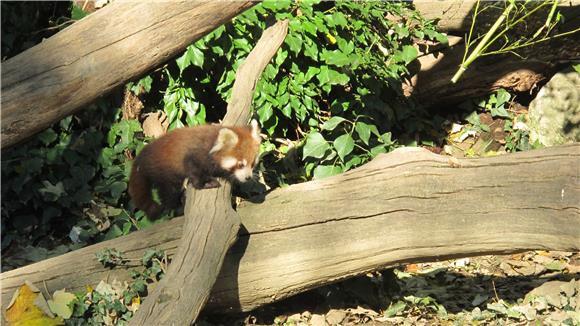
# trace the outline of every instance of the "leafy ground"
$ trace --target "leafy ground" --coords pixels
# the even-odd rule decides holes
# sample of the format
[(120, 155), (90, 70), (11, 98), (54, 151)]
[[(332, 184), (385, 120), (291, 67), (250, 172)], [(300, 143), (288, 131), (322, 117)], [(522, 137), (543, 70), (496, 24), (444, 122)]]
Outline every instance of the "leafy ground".
[(580, 253), (534, 251), (502, 256), (484, 256), (424, 264), (412, 264), (359, 277), (311, 291), (242, 316), (231, 317), (215, 316), (204, 316), (199, 325), (359, 325), (363, 324), (380, 325), (580, 325)]

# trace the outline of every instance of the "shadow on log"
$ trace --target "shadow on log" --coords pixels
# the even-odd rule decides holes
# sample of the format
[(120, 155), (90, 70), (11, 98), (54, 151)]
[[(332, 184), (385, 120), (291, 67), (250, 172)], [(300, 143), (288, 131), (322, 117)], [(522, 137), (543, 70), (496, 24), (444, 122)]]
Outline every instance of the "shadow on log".
[[(580, 249), (580, 143), (495, 157), (457, 160), (416, 149), (401, 149), (379, 156), (368, 164), (341, 175), (272, 191), (263, 204), (243, 204), (238, 210), (244, 229), (235, 245), (229, 251), (206, 308), (217, 312), (249, 310), (331, 282), (402, 263), (491, 254), (502, 254), (535, 249), (573, 251)], [(129, 280), (127, 268), (105, 270), (94, 258), (94, 253), (106, 247), (113, 247), (125, 252), (129, 258), (140, 257), (145, 249), (152, 247), (164, 249), (173, 255), (181, 234), (183, 219), (179, 218), (158, 226), (1, 274), (3, 306), (7, 304), (13, 291), (26, 279), (49, 291), (60, 289), (77, 290), (106, 278)]]

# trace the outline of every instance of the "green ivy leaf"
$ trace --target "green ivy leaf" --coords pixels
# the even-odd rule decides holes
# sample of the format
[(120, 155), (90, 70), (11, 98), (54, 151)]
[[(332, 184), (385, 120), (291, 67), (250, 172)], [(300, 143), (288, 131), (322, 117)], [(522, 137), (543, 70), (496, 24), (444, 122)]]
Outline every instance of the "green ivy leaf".
[(47, 201), (55, 201), (67, 193), (65, 191), (63, 182), (58, 182), (54, 185), (50, 182), (46, 180), (41, 183), (45, 186), (41, 188), (40, 187), (39, 191)]
[(348, 24), (348, 22), (345, 15), (342, 12), (336, 11), (332, 16), (333, 21), (336, 26), (346, 27)]
[(354, 148), (355, 143), (353, 139), (350, 134), (343, 134), (334, 140), (333, 144), (341, 160), (344, 161), (345, 156), (352, 152)]
[[(355, 125), (355, 129), (361, 140), (367, 145), (369, 145), (369, 140), (371, 132), (371, 129), (368, 124), (365, 123), (360, 121), (357, 121)], [(376, 131), (376, 126), (375, 129)]]
[(350, 79), (348, 75), (340, 73), (334, 70), (330, 70), (328, 66), (323, 66), (320, 68), (320, 72), (317, 76), (321, 86), (323, 86), (326, 84), (332, 85), (336, 84), (345, 85)]
[(385, 145), (380, 145), (373, 147), (370, 151), (371, 155), (373, 158), (382, 153), (386, 153), (387, 151), (385, 147)]
[(382, 142), (386, 145), (384, 146), (390, 146), (395, 143), (392, 140), (392, 136), (391, 132), (387, 132), (383, 134), (382, 133), (381, 138)]
[(309, 44), (305, 46), (304, 55), (316, 61), (318, 61), (318, 55), (319, 51), (317, 46), (315, 45), (317, 44)]
[(287, 35), (285, 39), (285, 43), (289, 46), (290, 50), (296, 54), (298, 54), (299, 53), (302, 46), (302, 39), (293, 35), (289, 34), (290, 35)]
[(38, 138), (41, 140), (44, 145), (47, 145), (51, 143), (57, 139), (58, 137), (57, 133), (51, 128), (49, 128), (38, 134)]
[(153, 79), (150, 75), (145, 77), (141, 78), (136, 84), (131, 86), (130, 89), (134, 94), (139, 95), (150, 92)]
[(510, 100), (511, 96), (509, 92), (508, 92), (504, 89), (499, 89), (496, 94), (496, 102), (498, 106), (502, 105), (506, 103)]
[(277, 53), (275, 58), (275, 62), (277, 66), (278, 66), (282, 65), (288, 56), (288, 51), (286, 51), (282, 49), (280, 49)]
[(402, 55), (401, 57), (405, 64), (408, 64), (417, 58), (418, 53), (416, 48), (413, 46), (409, 45), (405, 45), (404, 47), (403, 45)]
[(339, 116), (334, 116), (325, 122), (321, 127), (321, 129), (326, 130), (333, 130), (342, 122), (347, 120)]
[(344, 53), (337, 50), (333, 51), (323, 51), (323, 52), (320, 57), (323, 60), (328, 64), (340, 67), (347, 65), (351, 63), (351, 60), (349, 56)]
[(109, 188), (111, 193), (111, 195), (114, 199), (118, 199), (123, 192), (127, 189), (127, 184), (124, 182), (120, 181), (116, 181), (111, 184)]
[(71, 19), (75, 20), (79, 20), (83, 18), (88, 15), (88, 13), (82, 10), (82, 8), (77, 5), (74, 2), (72, 7), (71, 14)]
[(258, 119), (261, 125), (262, 125), (272, 117), (273, 113), (272, 105), (268, 102), (267, 104), (259, 108), (256, 113), (257, 113), (259, 119)]
[(303, 21), (301, 22), (302, 26), (302, 29), (313, 36), (317, 37), (317, 32), (316, 25), (308, 21)]
[(499, 117), (506, 118), (510, 118), (510, 116), (509, 112), (505, 109), (504, 105), (500, 105), (500, 106), (493, 107), (490, 112), (493, 117)]
[(404, 301), (398, 300), (395, 304), (391, 303), (389, 307), (385, 312), (385, 316), (389, 317), (393, 317), (399, 313), (401, 313), (405, 309), (407, 305)]
[(319, 159), (323, 157), (326, 152), (330, 147), (329, 143), (324, 139), (323, 135), (318, 132), (311, 132), (306, 139), (305, 144), (303, 148), (303, 158), (305, 159), (311, 157)]
[(313, 174), (314, 179), (321, 179), (329, 177), (335, 175), (340, 174), (342, 171), (341, 167), (339, 166), (323, 165), (319, 165), (314, 169)]
[(341, 38), (342, 39), (338, 39), (338, 44), (339, 50), (343, 52), (346, 55), (352, 53), (355, 47), (354, 43), (352, 41), (346, 42), (347, 41)]
[(307, 82), (309, 81), (320, 72), (320, 69), (316, 67), (310, 66), (307, 71), (304, 78), (304, 81)]
[(262, 5), (265, 9), (269, 9), (275, 12), (284, 10), (285, 9), (289, 8), (291, 4), (291, 0), (266, 0), (264, 1), (263, 1)]
[(188, 49), (189, 54), (190, 58), (192, 64), (201, 68), (203, 67), (204, 61), (204, 55), (202, 51), (196, 47), (194, 46), (189, 46)]

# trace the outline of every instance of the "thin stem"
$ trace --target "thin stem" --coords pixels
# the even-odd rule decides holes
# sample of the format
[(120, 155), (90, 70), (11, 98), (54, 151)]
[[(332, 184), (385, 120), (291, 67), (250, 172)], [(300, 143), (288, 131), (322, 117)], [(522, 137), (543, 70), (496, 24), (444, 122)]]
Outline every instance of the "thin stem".
[(476, 58), (480, 56), (482, 51), (486, 46), (491, 38), (501, 25), (508, 15), (511, 10), (515, 7), (515, 2), (511, 2), (487, 33), (478, 45), (465, 62), (461, 64), (460, 69), (456, 73), (451, 80), (455, 84), (467, 68)]
[(482, 56), (490, 55), (495, 54), (500, 54), (506, 52), (513, 52), (513, 50), (521, 48), (528, 46), (534, 45), (539, 43), (566, 36), (576, 33), (580, 31), (580, 28), (575, 29), (575, 30), (558, 34), (551, 37), (529, 42), (524, 43), (524, 44), (512, 46), (506, 48), (498, 51), (494, 51), (482, 54)]
[[(514, 22), (510, 24), (511, 23), (507, 23), (505, 28), (499, 33), (490, 41), (484, 46), (482, 53), (484, 53), (487, 48), (492, 44), (499, 38), (503, 36), (504, 36), (506, 32), (511, 29), (518, 24), (524, 22), (526, 18), (533, 14), (537, 11), (544, 7), (547, 3), (542, 3), (525, 14)], [(515, 3), (515, 2), (511, 4), (509, 5), (511, 5)]]
[(469, 49), (472, 43), (471, 42), (471, 38), (472, 38), (476, 19), (479, 12), (480, 0), (476, 1), (476, 5), (469, 32), (466, 43), (465, 42), (466, 45), (462, 62), (465, 62)]

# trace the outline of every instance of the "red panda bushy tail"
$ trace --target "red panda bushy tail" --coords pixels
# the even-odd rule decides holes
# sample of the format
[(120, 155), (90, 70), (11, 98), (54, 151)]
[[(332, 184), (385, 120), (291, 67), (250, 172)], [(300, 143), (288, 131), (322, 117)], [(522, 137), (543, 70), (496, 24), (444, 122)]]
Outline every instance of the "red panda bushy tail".
[(151, 183), (144, 173), (139, 168), (139, 164), (133, 164), (129, 180), (128, 191), (135, 206), (145, 212), (149, 218), (157, 218), (162, 211), (162, 207), (153, 200), (152, 193), (152, 187)]

